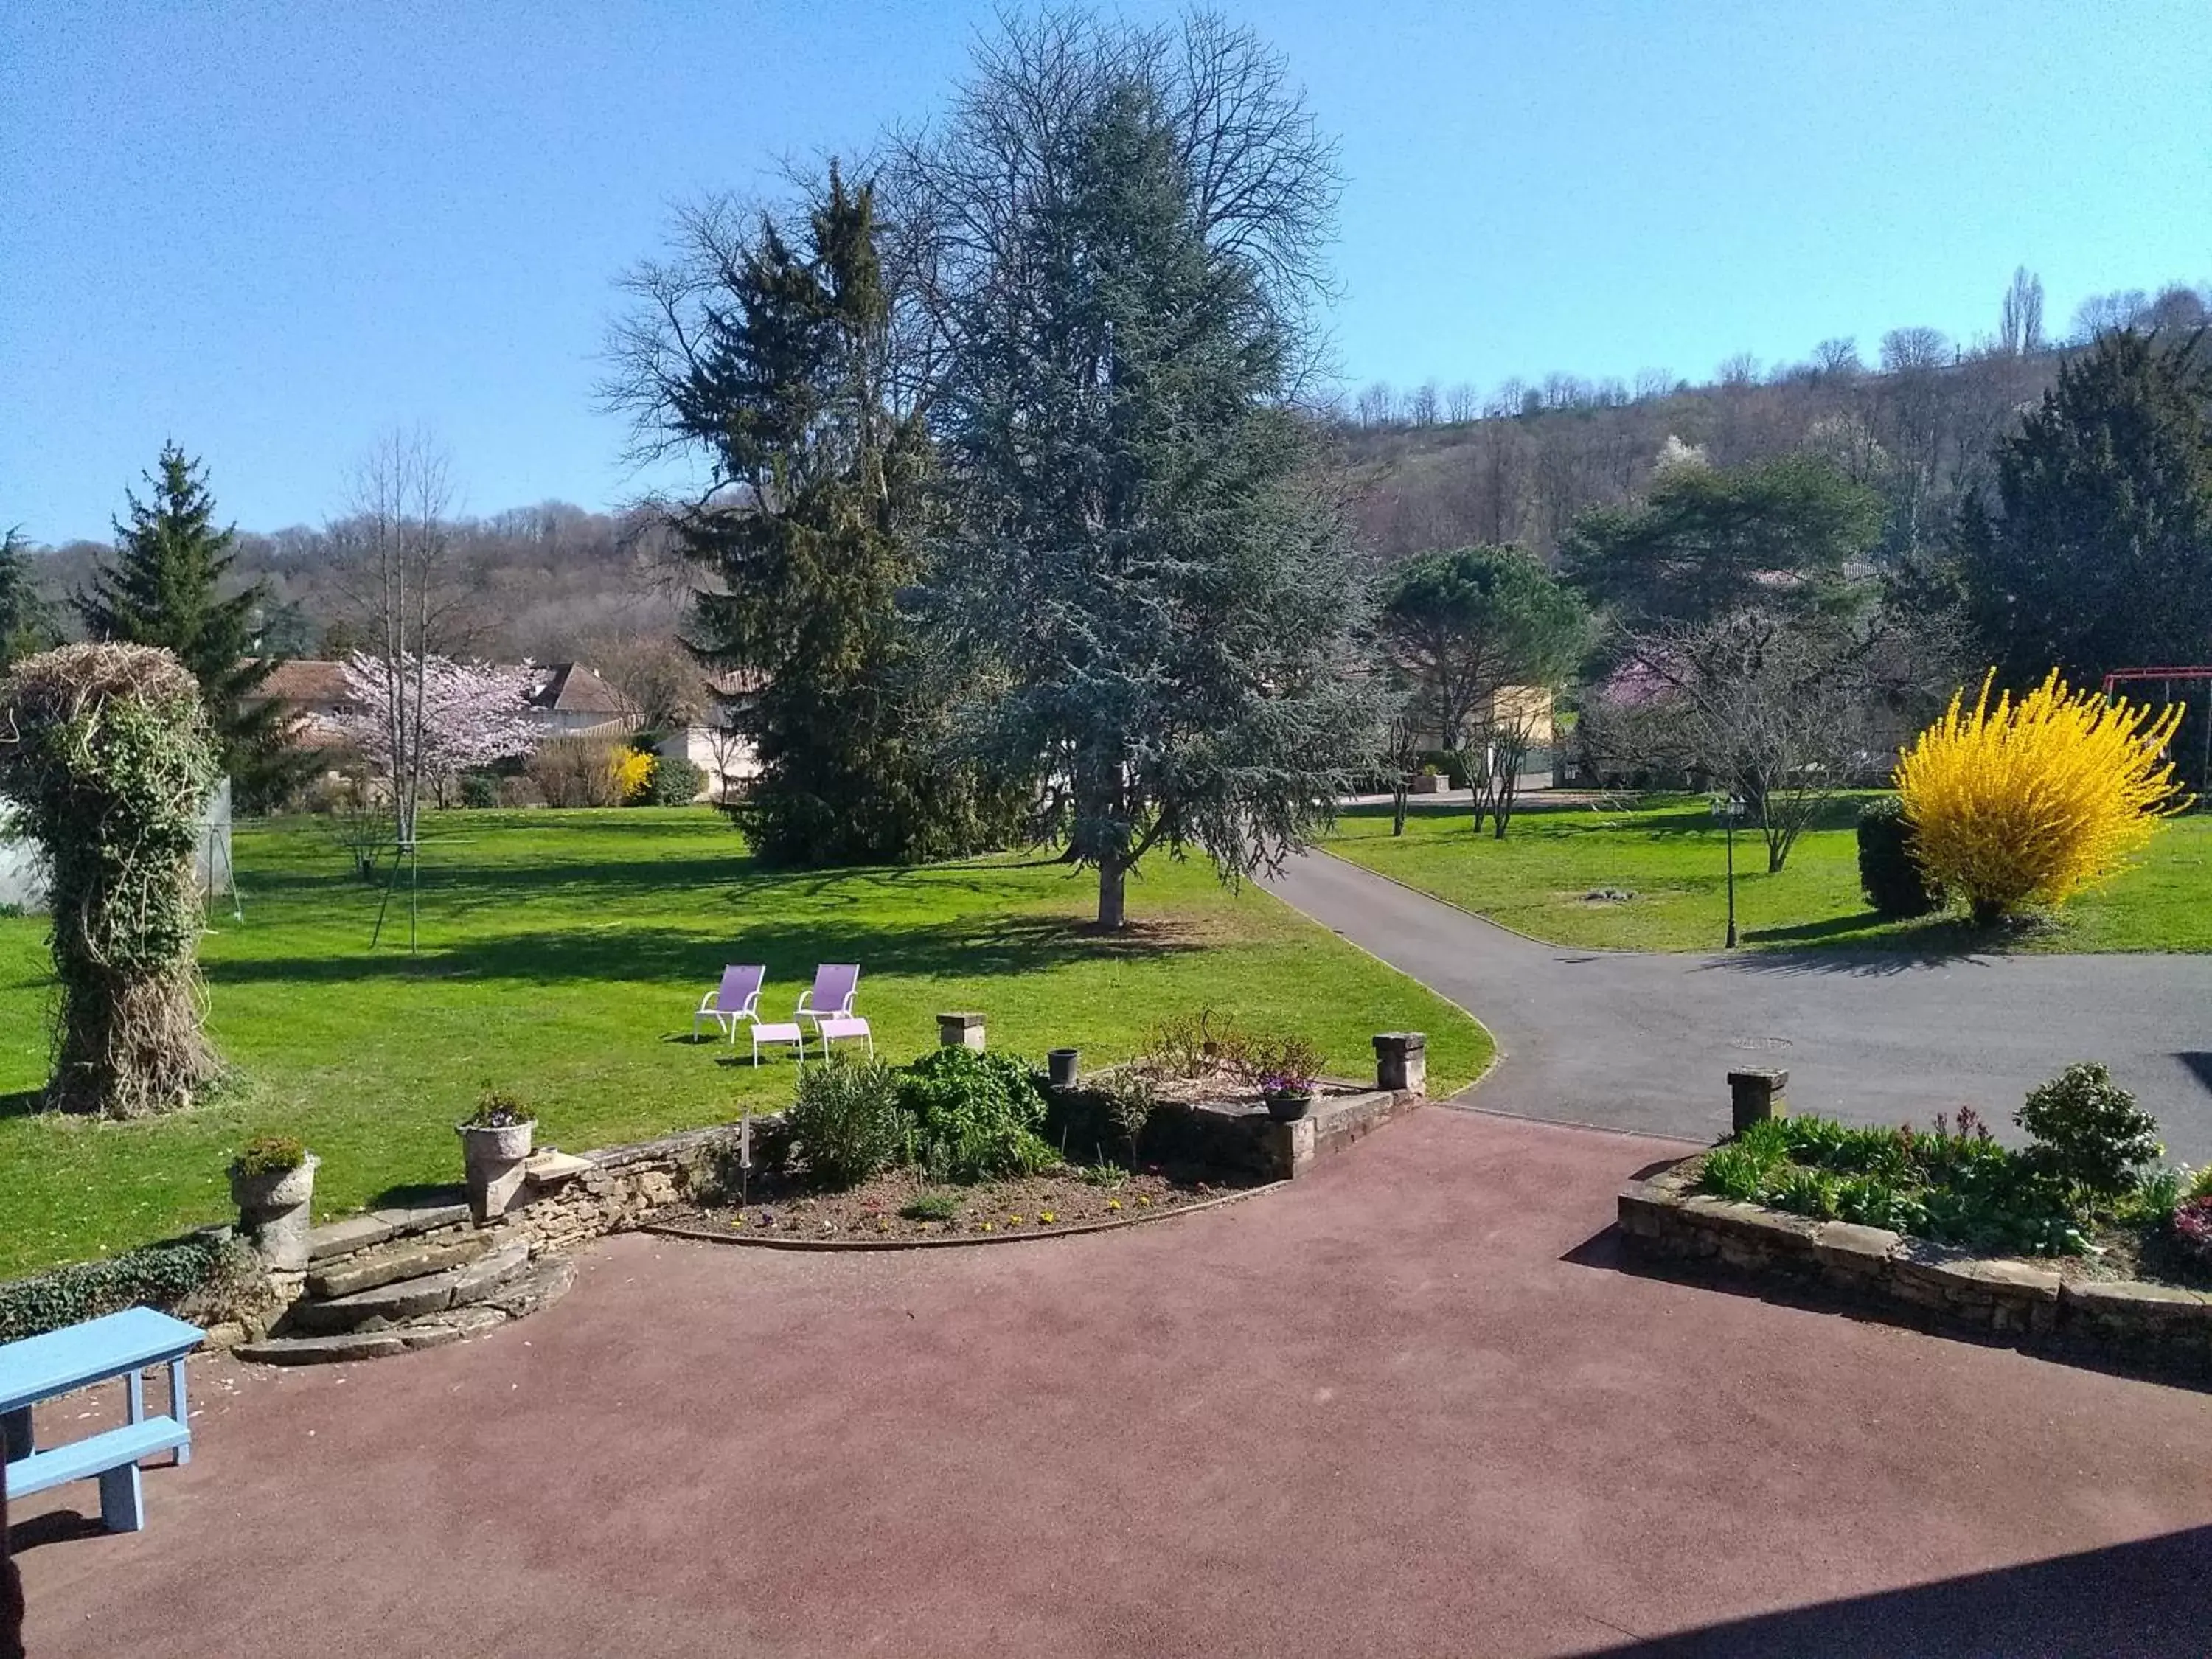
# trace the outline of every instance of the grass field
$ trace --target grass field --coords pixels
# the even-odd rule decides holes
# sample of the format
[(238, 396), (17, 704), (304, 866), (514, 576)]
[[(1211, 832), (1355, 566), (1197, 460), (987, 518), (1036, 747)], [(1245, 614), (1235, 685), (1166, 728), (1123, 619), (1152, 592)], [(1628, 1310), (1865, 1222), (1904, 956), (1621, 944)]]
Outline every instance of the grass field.
[[(1416, 806), (1402, 838), (1392, 838), (1388, 807), (1354, 807), (1340, 821), (1329, 850), (1403, 883), (1539, 938), (1575, 946), (1685, 951), (1717, 950), (1725, 938), (1726, 902), (1724, 840), (1703, 798), (1656, 798), (1628, 809), (1556, 806), (1516, 815), (1504, 842), (1473, 834), (1465, 806)], [(1990, 948), (1995, 942), (1949, 917), (1887, 923), (1866, 909), (1856, 872), (1856, 799), (1836, 801), (1824, 823), (1800, 837), (1783, 872), (1766, 874), (1765, 842), (1756, 832), (1736, 834), (1737, 904), (1741, 942), (1762, 948), (1844, 947), (1937, 951)], [(2171, 820), (2135, 863), (2105, 888), (2077, 898), (2050, 925), (2008, 939), (2002, 948), (2081, 951), (2212, 951), (2212, 817)], [(1588, 895), (1607, 887), (1634, 894), (1626, 902), (1593, 902)]]
[(1130, 890), (1134, 937), (1101, 940), (1079, 929), (1096, 885), (1058, 866), (1006, 858), (911, 869), (774, 874), (754, 866), (734, 833), (707, 809), (449, 815), (426, 823), (419, 957), (391, 942), (368, 949), (378, 895), (353, 876), (340, 849), (308, 824), (241, 830), (234, 849), (246, 921), (220, 916), (202, 949), (214, 1036), (240, 1079), (222, 1098), (155, 1122), (107, 1125), (36, 1112), (50, 987), (42, 919), (0, 918), (0, 1277), (155, 1238), (228, 1214), (225, 1164), (245, 1139), (266, 1132), (298, 1133), (322, 1156), (317, 1210), (331, 1214), (459, 1177), (454, 1120), (487, 1085), (514, 1090), (540, 1113), (539, 1142), (580, 1151), (732, 1118), (744, 1103), (780, 1107), (793, 1087), (790, 1060), (732, 1064), (730, 1048), (683, 1042), (693, 1010), (727, 961), (763, 961), (770, 970), (763, 1011), (785, 1018), (820, 960), (862, 963), (859, 1004), (890, 1058), (909, 1058), (934, 1042), (937, 1011), (984, 1011), (993, 1046), (1038, 1054), (1049, 1046), (1081, 1046), (1089, 1063), (1127, 1056), (1163, 1015), (1207, 1006), (1308, 1032), (1344, 1073), (1366, 1073), (1376, 1030), (1425, 1029), (1433, 1086), (1452, 1088), (1481, 1072), (1492, 1045), (1474, 1019), (1255, 890), (1225, 892), (1206, 868), (1154, 860)]

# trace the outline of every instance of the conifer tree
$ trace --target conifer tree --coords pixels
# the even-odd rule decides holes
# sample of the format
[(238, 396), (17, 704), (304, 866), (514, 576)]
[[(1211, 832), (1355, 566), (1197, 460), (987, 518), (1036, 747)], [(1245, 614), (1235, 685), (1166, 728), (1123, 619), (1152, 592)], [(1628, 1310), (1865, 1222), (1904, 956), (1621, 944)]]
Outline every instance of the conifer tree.
[(148, 499), (127, 491), (128, 520), (117, 520), (114, 562), (95, 572), (92, 588), (76, 596), (75, 605), (91, 638), (167, 647), (194, 674), (221, 760), (241, 802), (261, 805), (281, 795), (298, 775), (301, 763), (286, 746), (284, 711), (272, 701), (246, 703), (272, 674), (278, 659), (256, 651), (255, 616), (268, 597), (264, 585), (256, 582), (227, 596), (222, 590), (234, 562), (234, 530), (215, 526), (215, 506), (201, 465), (173, 441), (164, 445), (155, 472), (147, 473)]
[(691, 643), (704, 664), (736, 673), (744, 687), (730, 704), (733, 722), (753, 741), (761, 771), (732, 809), (762, 858), (777, 863), (901, 862), (970, 853), (1007, 838), (1015, 819), (1009, 799), (942, 742), (943, 697), (932, 687), (933, 659), (898, 605), (901, 590), (915, 582), (933, 448), (919, 418), (894, 410), (885, 384), (890, 310), (876, 254), (872, 190), (849, 187), (834, 167), (797, 246), (767, 217), (738, 262), (684, 378), (668, 394), (671, 424), (713, 457), (717, 491), (675, 525), (680, 547), (709, 579), (695, 599)]
[(44, 649), (55, 642), (48, 605), (35, 587), (27, 545), (17, 530), (11, 528), (0, 536), (0, 674), (4, 674), (14, 660)]
[(2002, 684), (2025, 690), (2055, 668), (2079, 684), (2118, 668), (2212, 662), (2212, 372), (2201, 335), (2173, 343), (2127, 330), (2108, 332), (2060, 370), (2057, 383), (1999, 446), (1994, 504), (1970, 501), (1960, 515), (1958, 568), (1970, 616)]

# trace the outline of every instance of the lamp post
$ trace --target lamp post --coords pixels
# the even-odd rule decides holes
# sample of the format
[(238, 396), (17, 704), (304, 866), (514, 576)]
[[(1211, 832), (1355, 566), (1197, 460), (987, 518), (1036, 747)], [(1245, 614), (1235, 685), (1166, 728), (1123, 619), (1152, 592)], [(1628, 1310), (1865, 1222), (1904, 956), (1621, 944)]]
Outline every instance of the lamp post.
[(1727, 896), (1728, 913), (1725, 949), (1736, 949), (1738, 939), (1735, 906), (1735, 882), (1734, 867), (1733, 842), (1735, 824), (1745, 813), (1745, 804), (1741, 797), (1729, 794), (1713, 796), (1711, 803), (1712, 814), (1724, 822), (1727, 854)]

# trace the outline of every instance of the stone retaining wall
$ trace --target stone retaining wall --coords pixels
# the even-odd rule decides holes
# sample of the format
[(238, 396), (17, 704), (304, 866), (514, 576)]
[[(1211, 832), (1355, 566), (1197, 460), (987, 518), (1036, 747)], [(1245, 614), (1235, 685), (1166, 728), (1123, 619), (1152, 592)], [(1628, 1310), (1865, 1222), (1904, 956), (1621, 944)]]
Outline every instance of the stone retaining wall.
[(1915, 1323), (2050, 1343), (2204, 1380), (2212, 1379), (2212, 1294), (2141, 1281), (2072, 1279), (2039, 1261), (1976, 1256), (1972, 1252), (1844, 1222), (1821, 1222), (1693, 1192), (1701, 1153), (1650, 1179), (1629, 1182), (1618, 1197), (1619, 1226), (1631, 1252), (1815, 1288)]

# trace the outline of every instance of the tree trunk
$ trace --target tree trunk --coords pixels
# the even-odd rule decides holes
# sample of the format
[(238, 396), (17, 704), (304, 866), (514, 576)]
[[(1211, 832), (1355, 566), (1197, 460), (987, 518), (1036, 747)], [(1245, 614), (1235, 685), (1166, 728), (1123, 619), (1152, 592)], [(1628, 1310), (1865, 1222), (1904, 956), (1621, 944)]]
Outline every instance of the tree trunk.
[(1408, 786), (1405, 776), (1401, 774), (1397, 777), (1394, 788), (1394, 813), (1392, 834), (1394, 837), (1402, 836), (1405, 831), (1407, 812)]
[(1106, 854), (1100, 857), (1098, 863), (1099, 894), (1097, 925), (1100, 932), (1121, 931), (1126, 926), (1126, 886), (1127, 867), (1116, 855)]

